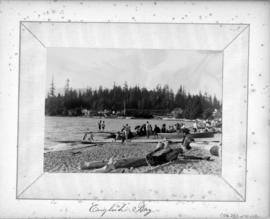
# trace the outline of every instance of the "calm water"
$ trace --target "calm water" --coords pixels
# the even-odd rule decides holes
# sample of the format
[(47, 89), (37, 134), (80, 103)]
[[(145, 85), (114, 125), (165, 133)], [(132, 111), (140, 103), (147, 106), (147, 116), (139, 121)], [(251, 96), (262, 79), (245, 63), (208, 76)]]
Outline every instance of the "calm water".
[[(91, 131), (98, 131), (98, 122), (100, 119), (96, 118), (78, 117), (50, 117), (46, 116), (45, 121), (45, 146), (51, 146), (55, 145), (60, 141), (80, 141), (82, 138), (84, 133), (88, 128), (90, 132)], [(170, 121), (151, 119), (150, 120), (144, 119), (108, 119), (102, 118), (101, 120), (105, 122), (106, 126), (104, 131), (119, 131), (123, 125), (128, 124), (130, 125), (132, 130), (134, 130), (134, 126), (141, 125), (147, 121), (149, 121), (152, 126), (156, 124), (161, 127), (161, 125), (165, 123), (167, 126), (175, 124), (178, 121)], [(186, 126), (190, 125), (189, 122), (185, 122)]]

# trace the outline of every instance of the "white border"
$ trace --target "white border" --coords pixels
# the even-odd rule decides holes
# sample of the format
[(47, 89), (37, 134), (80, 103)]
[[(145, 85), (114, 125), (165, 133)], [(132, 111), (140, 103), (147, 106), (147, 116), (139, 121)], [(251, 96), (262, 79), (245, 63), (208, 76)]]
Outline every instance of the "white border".
[[(269, 1), (155, 1), (100, 1), (8, 1), (2, 0), (0, 4), (0, 119), (0, 195), (0, 218), (46, 218), (50, 217), (69, 218), (95, 218), (100, 217), (98, 213), (89, 212), (89, 207), (93, 201), (81, 200), (20, 200), (16, 199), (16, 186), (17, 130), (18, 88), (18, 65), (20, 21), (36, 20), (41, 21), (50, 21), (119, 22), (135, 22), (200, 23), (243, 23), (250, 24), (250, 41), (248, 110), (250, 115), (248, 121), (248, 136), (246, 192), (246, 202), (169, 202), (165, 201), (159, 202), (145, 202), (148, 208), (152, 209), (153, 213), (146, 217), (151, 218), (225, 218), (245, 218), (253, 216), (265, 217), (269, 216), (269, 146), (270, 142), (269, 135), (270, 128), (269, 123), (269, 72), (270, 68), (269, 57), (269, 41), (270, 37), (269, 26)], [(106, 214), (106, 217), (135, 218), (144, 216), (132, 213), (117, 213)], [(115, 203), (123, 203), (119, 201), (98, 201), (99, 206), (108, 208)], [(136, 206), (138, 201), (127, 202), (132, 206)]]
[[(18, 176), (17, 199), (66, 199), (135, 200), (167, 200), (204, 201), (244, 201), (245, 197), (246, 151), (247, 92), (249, 25), (241, 24), (177, 24), (155, 23), (90, 23), (28, 22), (21, 22), (20, 83), (18, 159)], [(102, 48), (165, 49), (221, 51), (224, 57), (223, 72), (223, 123), (222, 176), (200, 175), (156, 174), (77, 174), (71, 173), (59, 174), (43, 173), (44, 123), (45, 116), (44, 111), (46, 64), (46, 49), (51, 47)], [(234, 91), (240, 87), (245, 87), (237, 96)], [(164, 183), (155, 183), (160, 181)]]

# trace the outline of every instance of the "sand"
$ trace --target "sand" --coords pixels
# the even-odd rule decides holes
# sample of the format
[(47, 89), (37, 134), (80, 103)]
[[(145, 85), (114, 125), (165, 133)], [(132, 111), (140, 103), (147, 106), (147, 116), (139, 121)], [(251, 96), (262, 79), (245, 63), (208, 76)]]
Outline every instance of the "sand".
[[(107, 160), (113, 155), (116, 159), (129, 158), (140, 158), (145, 156), (156, 147), (156, 143), (138, 143), (128, 142), (127, 144), (115, 143), (109, 143), (99, 144), (95, 146), (68, 148), (67, 150), (51, 151), (44, 154), (44, 172), (68, 172), (72, 173), (77, 172), (92, 172), (92, 170), (81, 170), (80, 167), (81, 162), (86, 161), (96, 161)], [(179, 155), (179, 159), (169, 164), (165, 164), (159, 167), (146, 166), (132, 169), (118, 169), (117, 172), (122, 173), (156, 173), (179, 174), (214, 174), (221, 175), (221, 158), (216, 156), (212, 156), (209, 151), (209, 145), (220, 145), (215, 139), (205, 140), (202, 142), (198, 139), (198, 144), (195, 143), (191, 150), (187, 151), (185, 155), (202, 156), (211, 156), (214, 161), (198, 160), (183, 160)], [(177, 147), (177, 144), (172, 144), (171, 148)]]

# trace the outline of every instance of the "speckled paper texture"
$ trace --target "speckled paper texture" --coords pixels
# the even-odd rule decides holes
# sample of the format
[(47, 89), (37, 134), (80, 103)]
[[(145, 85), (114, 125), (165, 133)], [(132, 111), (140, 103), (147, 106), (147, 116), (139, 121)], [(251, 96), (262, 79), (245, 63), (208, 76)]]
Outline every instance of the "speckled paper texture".
[[(138, 218), (235, 217), (268, 216), (269, 212), (269, 174), (267, 170), (269, 166), (269, 62), (269, 2), (158, 2), (149, 1), (145, 2), (127, 1), (116, 2), (64, 1), (11, 1), (0, 1), (0, 8), (0, 80), (0, 110), (1, 124), (0, 171), (1, 175), (0, 188), (0, 209), (1, 217), (71, 217)], [(222, 176), (187, 175), (183, 176), (159, 175), (128, 175), (114, 176), (78, 174), (55, 174), (43, 173), (44, 103), (41, 99), (45, 89), (46, 47), (66, 47), (121, 48), (160, 48), (164, 49), (211, 50), (223, 51), (223, 114), (224, 131), (222, 139), (224, 147), (222, 154)]]
[[(247, 112), (247, 89), (248, 67), (249, 24), (181, 24), (129, 23), (57, 22), (21, 22), (20, 90), (19, 113), (18, 176), (17, 199), (78, 199), (101, 200), (124, 200), (133, 201), (138, 200), (151, 201), (155, 200), (186, 201), (245, 201), (246, 195), (246, 148), (247, 130), (246, 124)], [(223, 58), (223, 84), (222, 88), (223, 110), (223, 123), (222, 170), (221, 174), (214, 176), (208, 175), (160, 174), (156, 175), (148, 174), (130, 174), (123, 176), (116, 174), (76, 174), (72, 173), (58, 174), (43, 173), (40, 169), (43, 165), (41, 160), (44, 144), (44, 101), (45, 97), (44, 90), (44, 78), (46, 74), (46, 50), (51, 47), (64, 48), (128, 48), (141, 49), (150, 48), (155, 49), (200, 50), (221, 51)], [(69, 179), (69, 184), (63, 183)], [(87, 183), (91, 181), (91, 188)], [(164, 183), (155, 183), (162, 180)], [(235, 90), (239, 90), (236, 96)], [(52, 183), (59, 185), (54, 187)]]

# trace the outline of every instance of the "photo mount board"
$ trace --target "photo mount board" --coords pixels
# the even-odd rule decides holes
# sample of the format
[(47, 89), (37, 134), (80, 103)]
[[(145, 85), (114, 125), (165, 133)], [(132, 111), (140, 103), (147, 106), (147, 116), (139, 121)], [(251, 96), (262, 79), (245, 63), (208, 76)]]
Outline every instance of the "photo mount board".
[[(20, 52), (18, 132), (17, 190), (17, 199), (48, 199), (77, 200), (131, 200), (202, 201), (236, 201), (243, 202), (246, 198), (246, 158), (247, 144), (248, 68), (249, 46), (249, 24), (231, 24), (137, 23), (106, 23), (60, 22), (44, 22), (26, 21), (20, 23)], [(44, 173), (43, 167), (45, 112), (45, 85), (47, 57), (46, 50), (49, 48), (99, 48), (132, 49), (164, 49), (218, 51), (223, 52), (222, 121), (222, 168), (221, 175), (155, 174), (119, 174), (69, 173)]]

